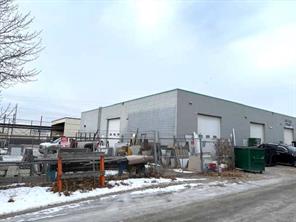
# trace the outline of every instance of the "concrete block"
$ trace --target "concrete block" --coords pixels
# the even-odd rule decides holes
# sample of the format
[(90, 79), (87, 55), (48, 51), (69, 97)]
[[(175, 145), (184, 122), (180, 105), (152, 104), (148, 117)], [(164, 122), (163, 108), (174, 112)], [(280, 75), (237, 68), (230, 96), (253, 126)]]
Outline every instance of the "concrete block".
[(5, 176), (6, 172), (6, 170), (0, 170), (0, 177), (1, 177)]
[(18, 175), (18, 174), (19, 169), (18, 166), (9, 166), (6, 173), (6, 177), (13, 177)]
[(19, 175), (23, 177), (27, 177), (30, 176), (30, 169), (19, 169)]
[(188, 170), (192, 171), (196, 171), (201, 172), (201, 166), (200, 155), (196, 155), (194, 156), (190, 156), (189, 159)]

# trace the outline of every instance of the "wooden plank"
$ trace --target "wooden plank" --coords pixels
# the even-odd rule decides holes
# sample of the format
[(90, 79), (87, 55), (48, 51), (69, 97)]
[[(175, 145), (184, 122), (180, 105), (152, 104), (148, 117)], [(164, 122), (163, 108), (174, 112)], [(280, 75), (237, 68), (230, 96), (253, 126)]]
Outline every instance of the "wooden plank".
[(0, 181), (1, 185), (9, 184), (14, 183), (43, 183), (48, 182), (48, 177), (45, 175), (40, 175), (38, 176), (19, 177), (0, 177)]
[(80, 172), (74, 173), (69, 174), (65, 173), (62, 175), (62, 179), (70, 179), (77, 178), (92, 177), (98, 177), (100, 176), (100, 172), (98, 171), (88, 171), (84, 172)]
[(95, 158), (99, 159), (99, 157), (103, 154), (98, 152), (86, 153), (77, 153), (73, 152), (75, 153), (69, 152), (70, 153), (64, 152), (66, 153), (61, 152), (63, 153), (60, 153), (60, 155), (62, 159), (66, 159), (77, 158), (77, 157), (82, 158)]
[[(0, 161), (0, 166), (28, 166), (36, 164), (47, 164), (45, 163), (52, 164), (56, 164), (57, 162), (57, 158), (55, 157), (52, 157), (48, 158), (36, 159), (31, 162), (21, 162), (17, 161), (11, 162)], [(99, 156), (91, 156), (89, 157), (83, 156), (79, 157), (75, 157), (62, 159), (64, 160), (62, 161), (66, 163), (73, 162), (86, 162), (95, 161), (96, 163), (99, 162)], [(105, 163), (116, 162), (123, 161), (127, 161), (127, 158), (125, 157), (105, 157)]]
[(88, 149), (84, 148), (63, 148), (58, 151), (62, 154), (63, 153), (90, 153)]

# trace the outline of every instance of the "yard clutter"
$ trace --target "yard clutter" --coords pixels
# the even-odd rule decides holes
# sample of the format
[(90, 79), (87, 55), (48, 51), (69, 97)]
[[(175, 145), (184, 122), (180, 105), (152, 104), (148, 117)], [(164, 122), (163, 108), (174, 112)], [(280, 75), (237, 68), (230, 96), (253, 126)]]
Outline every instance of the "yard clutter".
[(165, 168), (178, 168), (195, 172), (221, 172), (227, 170), (234, 170), (234, 154), (233, 147), (231, 143), (228, 139), (218, 139), (215, 143), (211, 142), (207, 142), (198, 140), (194, 144), (194, 140), (188, 142), (182, 143), (177, 143), (171, 146), (160, 146), (160, 164)]
[[(84, 178), (91, 178), (99, 181), (99, 177), (104, 176), (105, 172), (104, 165), (101, 169), (103, 162), (109, 171), (109, 169), (117, 169), (117, 174), (122, 175), (123, 170), (124, 171), (135, 173), (139, 176), (145, 176), (145, 164), (152, 161), (154, 157), (141, 155), (123, 156), (105, 156), (105, 154), (100, 152), (90, 152), (89, 149), (70, 148), (64, 149), (58, 147), (54, 150), (51, 146), (51, 151), (56, 151), (50, 153), (46, 152), (42, 155), (34, 158), (32, 152), (27, 152), (29, 149), (19, 155), (17, 161), (13, 155), (8, 155), (2, 162), (0, 160), (1, 184), (10, 183), (25, 182), (39, 184), (49, 183), (54, 181)], [(104, 181), (99, 185), (104, 187)], [(13, 161), (4, 161), (7, 159), (15, 160)], [(58, 183), (62, 184), (64, 183), (60, 182)]]
[(31, 149), (24, 149), (24, 147), (23, 147), (17, 146), (19, 147), (12, 147), (8, 148), (7, 153), (4, 155), (0, 156), (0, 163), (6, 162), (8, 164), (4, 164), (0, 165), (0, 177), (15, 177), (17, 176), (26, 177), (30, 176), (30, 172), (31, 172), (30, 166), (21, 163), (25, 162), (32, 161), (33, 157), (33, 153)]

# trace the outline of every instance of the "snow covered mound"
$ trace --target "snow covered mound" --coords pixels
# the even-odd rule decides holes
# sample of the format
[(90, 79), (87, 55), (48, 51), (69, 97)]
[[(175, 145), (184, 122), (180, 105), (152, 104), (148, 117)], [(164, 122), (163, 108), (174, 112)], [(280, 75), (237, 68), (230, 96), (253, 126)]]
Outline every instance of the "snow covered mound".
[(280, 182), (282, 180), (278, 178), (244, 182), (218, 181), (214, 181), (210, 182), (203, 178), (195, 179), (178, 178), (172, 182), (172, 180), (162, 178), (158, 179), (154, 178), (141, 178), (137, 179), (130, 179), (118, 181), (110, 181), (107, 188), (98, 188), (87, 192), (77, 191), (73, 192), (69, 197), (62, 194), (51, 192), (49, 187), (15, 187), (4, 190), (0, 190), (0, 215), (18, 212), (42, 207), (46, 207), (50, 205), (65, 203), (73, 201), (86, 199), (91, 197), (106, 198), (108, 194), (113, 195), (126, 191), (134, 191), (129, 194), (132, 195), (156, 195), (160, 193), (170, 193), (185, 192), (184, 197), (193, 198), (200, 200), (211, 198), (221, 195), (229, 194), (263, 186)]
[(64, 196), (66, 195), (51, 192), (49, 187), (22, 187), (12, 188), (4, 190), (0, 190), (0, 215), (22, 211), (40, 207), (45, 207), (51, 205), (68, 202), (85, 198), (104, 195), (117, 192), (126, 191), (158, 184), (166, 184), (171, 182), (171, 179), (166, 179), (162, 178), (158, 179), (150, 178), (142, 178), (138, 179), (130, 179), (119, 181), (110, 181), (109, 183), (112, 188), (100, 188), (87, 192), (82, 192), (78, 191), (74, 192), (69, 196)]

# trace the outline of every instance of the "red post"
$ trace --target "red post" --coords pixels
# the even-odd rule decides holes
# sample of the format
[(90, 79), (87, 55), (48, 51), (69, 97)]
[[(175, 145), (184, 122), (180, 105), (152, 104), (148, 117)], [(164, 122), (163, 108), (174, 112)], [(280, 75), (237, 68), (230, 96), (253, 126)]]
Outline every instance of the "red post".
[(58, 154), (57, 169), (57, 182), (58, 192), (62, 192), (62, 159)]
[(101, 155), (100, 158), (100, 170), (99, 183), (99, 187), (103, 188), (105, 185), (105, 175), (104, 160), (104, 155)]

